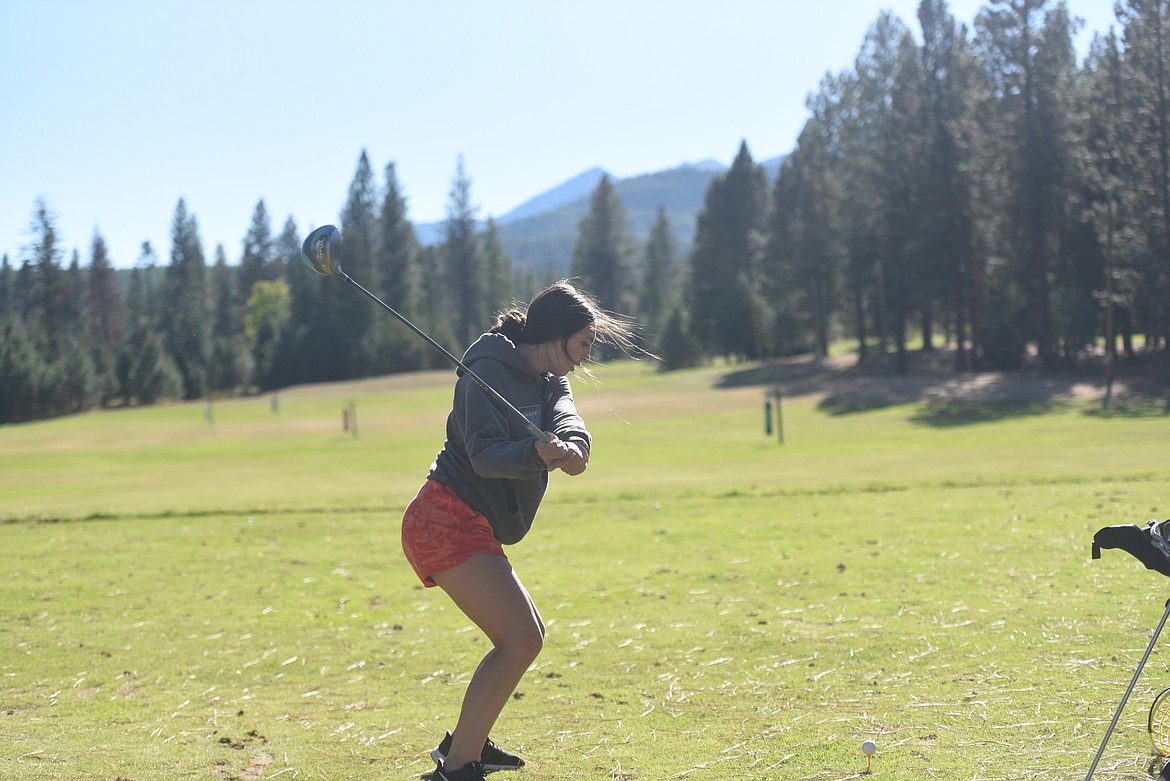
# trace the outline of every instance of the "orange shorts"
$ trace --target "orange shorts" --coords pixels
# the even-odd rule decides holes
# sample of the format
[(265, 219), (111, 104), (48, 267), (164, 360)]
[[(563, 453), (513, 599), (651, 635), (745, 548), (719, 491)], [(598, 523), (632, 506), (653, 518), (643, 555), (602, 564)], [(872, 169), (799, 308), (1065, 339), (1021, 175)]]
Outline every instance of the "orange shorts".
[(505, 557), (501, 543), (496, 539), (489, 521), (465, 502), (454, 490), (445, 484), (428, 479), (407, 508), (402, 523), (402, 543), (405, 556), (417, 575), (427, 588), (436, 586), (432, 575), (461, 564), (477, 552)]

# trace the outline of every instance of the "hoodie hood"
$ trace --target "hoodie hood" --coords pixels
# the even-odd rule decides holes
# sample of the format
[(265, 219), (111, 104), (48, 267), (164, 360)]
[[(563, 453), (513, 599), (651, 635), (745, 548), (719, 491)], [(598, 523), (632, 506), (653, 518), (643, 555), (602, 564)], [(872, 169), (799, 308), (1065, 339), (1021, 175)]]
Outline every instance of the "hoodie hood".
[[(512, 341), (502, 334), (496, 333), (484, 333), (465, 351), (462, 361), (469, 368), (476, 372), (474, 364), (484, 360), (494, 360), (502, 363), (528, 381), (539, 381), (542, 377), (528, 364)], [(457, 372), (462, 377), (462, 369)]]

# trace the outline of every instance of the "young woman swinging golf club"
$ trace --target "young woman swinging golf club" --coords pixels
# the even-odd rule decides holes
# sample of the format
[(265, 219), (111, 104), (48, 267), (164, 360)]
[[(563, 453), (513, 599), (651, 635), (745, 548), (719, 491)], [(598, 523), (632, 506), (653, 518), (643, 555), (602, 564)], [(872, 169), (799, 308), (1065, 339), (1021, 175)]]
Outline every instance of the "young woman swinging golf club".
[(629, 354), (634, 349), (632, 324), (601, 309), (595, 300), (567, 282), (558, 282), (537, 294), (525, 310), (510, 309), (467, 350), (462, 362), (549, 436), (548, 444), (537, 439), (523, 424), (503, 410), (463, 372), (455, 385), (453, 406), (446, 423), (446, 440), (418, 494), (405, 511), (402, 528), (403, 552), (426, 587), (439, 586), (493, 644), (469, 682), (457, 723), (431, 755), (438, 762), (430, 781), (483, 781), (485, 772), (520, 768), (525, 761), (491, 741), (488, 735), (523, 675), (542, 649), (545, 627), (535, 604), (504, 554), (503, 546), (520, 541), (531, 527), (553, 470), (572, 476), (583, 474), (588, 464), (592, 439), (575, 407), (567, 375), (588, 360), (595, 343), (611, 343)]

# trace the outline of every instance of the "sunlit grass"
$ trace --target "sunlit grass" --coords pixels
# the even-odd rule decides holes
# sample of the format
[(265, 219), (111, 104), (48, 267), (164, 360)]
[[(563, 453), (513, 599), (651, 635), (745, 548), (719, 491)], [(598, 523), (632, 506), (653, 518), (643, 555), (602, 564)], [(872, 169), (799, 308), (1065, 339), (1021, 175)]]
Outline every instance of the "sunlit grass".
[[(580, 479), (557, 475), (533, 533), (508, 552), (549, 624), (548, 643), (493, 735), (531, 760), (516, 779), (852, 778), (866, 770), (861, 740), (877, 739), (874, 778), (1074, 778), (1084, 773), (1164, 603), (1161, 582), (1121, 552), (1089, 561), (1091, 532), (1106, 524), (1168, 516), (1167, 416), (1102, 417), (1090, 401), (1056, 397), (1039, 407), (992, 403), (942, 414), (927, 399), (836, 409), (825, 395), (784, 395), (784, 445), (764, 433), (765, 386), (717, 387), (728, 366), (663, 375), (646, 363), (597, 368), (595, 382), (574, 385), (595, 439), (592, 464)], [(25, 779), (420, 778), (433, 768), (426, 754), (455, 718), (465, 685), (487, 643), (440, 593), (421, 589), (401, 557), (397, 523), (440, 443), (452, 376), (442, 373), (281, 393), (276, 413), (267, 397), (216, 403), (211, 427), (200, 404), (104, 413), (0, 429), (0, 774)], [(1113, 741), (1102, 778), (1148, 778), (1144, 707), (1169, 682), (1155, 656)], [(358, 411), (359, 437), (341, 430), (341, 411), (352, 399)]]

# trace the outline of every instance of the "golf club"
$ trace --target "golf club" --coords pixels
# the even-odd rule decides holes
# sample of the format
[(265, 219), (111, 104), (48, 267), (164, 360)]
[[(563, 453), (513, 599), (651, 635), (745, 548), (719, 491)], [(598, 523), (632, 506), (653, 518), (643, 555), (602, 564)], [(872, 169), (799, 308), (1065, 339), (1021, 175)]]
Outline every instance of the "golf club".
[(341, 235), (339, 229), (332, 225), (324, 225), (312, 231), (302, 244), (301, 255), (307, 266), (319, 274), (341, 278), (355, 287), (394, 316), (441, 353), (472, 380), (503, 409), (513, 414), (540, 441), (550, 445), (551, 438), (459, 359), (401, 314), (352, 278), (341, 268)]

